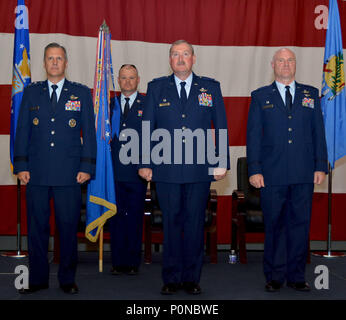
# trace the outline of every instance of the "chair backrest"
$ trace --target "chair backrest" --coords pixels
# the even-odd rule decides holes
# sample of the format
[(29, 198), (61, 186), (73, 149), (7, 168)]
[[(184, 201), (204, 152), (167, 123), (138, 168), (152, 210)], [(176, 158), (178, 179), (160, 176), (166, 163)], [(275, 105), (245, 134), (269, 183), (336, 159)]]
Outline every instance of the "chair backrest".
[(260, 189), (254, 188), (249, 182), (247, 162), (247, 158), (245, 157), (240, 157), (237, 161), (237, 186), (238, 190), (240, 190), (244, 192), (245, 201), (248, 207), (249, 206), (251, 209), (256, 210), (261, 210), (260, 201)]

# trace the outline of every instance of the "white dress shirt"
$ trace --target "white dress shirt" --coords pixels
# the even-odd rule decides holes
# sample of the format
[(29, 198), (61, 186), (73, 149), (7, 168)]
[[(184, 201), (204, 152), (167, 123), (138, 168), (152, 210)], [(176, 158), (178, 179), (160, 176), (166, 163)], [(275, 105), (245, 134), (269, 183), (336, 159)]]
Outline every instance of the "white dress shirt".
[[(283, 101), (286, 106), (286, 85), (281, 83), (277, 81), (275, 81), (280, 94)], [(289, 84), (290, 88), (290, 92), (292, 96), (292, 104), (294, 103), (295, 91), (295, 81), (294, 81)]]
[(188, 98), (192, 83), (193, 76), (192, 72), (186, 80), (183, 80), (179, 79), (175, 74), (174, 76), (176, 85), (178, 92), (179, 98), (180, 96), (181, 87), (180, 83), (182, 82), (186, 82), (185, 87), (185, 89), (187, 97)]
[[(57, 97), (57, 101), (59, 101), (59, 98), (64, 84), (65, 78), (64, 78), (61, 80), (56, 84), (59, 87), (56, 90)], [(55, 84), (53, 83), (49, 80), (47, 80), (48, 82), (49, 92), (49, 96), (50, 98), (53, 92), (53, 90), (51, 86)]]

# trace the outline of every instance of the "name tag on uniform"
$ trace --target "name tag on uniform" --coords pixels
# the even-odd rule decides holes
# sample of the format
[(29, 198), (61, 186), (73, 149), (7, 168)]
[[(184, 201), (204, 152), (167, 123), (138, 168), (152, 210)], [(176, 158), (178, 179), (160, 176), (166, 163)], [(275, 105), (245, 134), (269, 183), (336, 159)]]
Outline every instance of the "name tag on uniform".
[(302, 101), (302, 105), (303, 107), (307, 107), (313, 109), (314, 109), (314, 99), (305, 97), (305, 99), (304, 97)]
[(262, 106), (262, 109), (265, 109), (274, 108), (274, 105), (273, 104), (270, 104)]
[(80, 111), (80, 101), (73, 101), (69, 100), (65, 105), (65, 110), (70, 111)]
[(164, 102), (166, 103), (161, 103), (160, 102), (159, 107), (170, 106), (170, 102)]
[(212, 107), (213, 105), (212, 95), (210, 94), (208, 94), (204, 92), (199, 95), (198, 96), (199, 105), (201, 106), (205, 106)]

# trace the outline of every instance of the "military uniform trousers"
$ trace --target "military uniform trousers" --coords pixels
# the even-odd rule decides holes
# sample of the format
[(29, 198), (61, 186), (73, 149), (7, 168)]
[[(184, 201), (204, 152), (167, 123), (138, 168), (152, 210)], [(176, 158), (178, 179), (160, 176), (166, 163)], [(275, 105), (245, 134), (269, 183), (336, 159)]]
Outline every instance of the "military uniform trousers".
[(115, 266), (126, 266), (139, 267), (141, 260), (143, 224), (144, 206), (147, 183), (141, 182), (128, 182), (116, 181), (116, 189), (117, 211), (116, 215), (109, 219), (109, 224), (111, 239), (112, 265)]
[(265, 228), (264, 259), (264, 273), (267, 281), (275, 280), (281, 283), (288, 282), (305, 282), (305, 269), (307, 258), (311, 215), (312, 199), (314, 184), (306, 183), (308, 184), (299, 184), (272, 186), (267, 186), (261, 189), (261, 204), (263, 212)]
[(80, 215), (81, 205), (81, 190), (80, 185), (70, 186), (51, 186), (31, 185), (29, 183), (26, 190), (28, 233), (29, 271), (29, 281), (30, 285), (40, 285), (49, 283), (49, 266), (47, 256), (50, 231), (49, 221), (50, 215), (50, 200), (52, 197), (54, 201), (55, 221), (59, 232), (60, 250), (60, 261), (58, 273), (58, 278), (60, 285), (71, 284), (75, 282), (75, 278), (78, 254), (77, 247), (77, 232)]
[(192, 282), (199, 283), (200, 279), (203, 262), (204, 249), (204, 235), (205, 213), (210, 187), (210, 182), (186, 183), (182, 184), (176, 183), (172, 183), (156, 182), (156, 188), (159, 202), (163, 215), (163, 229), (164, 233), (163, 252), (163, 261), (162, 276), (164, 284), (171, 283)]

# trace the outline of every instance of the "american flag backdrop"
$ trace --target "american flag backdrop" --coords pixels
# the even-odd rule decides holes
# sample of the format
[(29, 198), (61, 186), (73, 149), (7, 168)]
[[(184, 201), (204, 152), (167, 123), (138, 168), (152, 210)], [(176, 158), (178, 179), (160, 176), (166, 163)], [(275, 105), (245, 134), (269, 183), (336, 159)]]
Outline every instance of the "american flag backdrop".
[[(251, 91), (274, 81), (270, 62), (274, 52), (282, 46), (293, 48), (297, 56), (297, 81), (321, 88), (324, 49), (328, 15), (328, 0), (177, 0), (173, 1), (155, 0), (63, 0), (56, 1), (37, 0), (26, 0), (29, 16), (31, 68), (31, 78), (33, 82), (45, 79), (45, 72), (43, 68), (43, 48), (50, 42), (57, 42), (66, 47), (68, 54), (67, 78), (93, 87), (98, 30), (104, 19), (108, 25), (112, 34), (111, 42), (114, 72), (123, 64), (128, 63), (137, 65), (141, 79), (139, 91), (145, 94), (148, 82), (154, 78), (170, 74), (168, 52), (170, 44), (179, 39), (185, 39), (194, 44), (197, 60), (194, 70), (196, 74), (211, 77), (220, 81), (225, 103), (230, 134), (231, 169), (225, 180), (212, 184), (218, 193), (218, 243), (223, 244), (230, 243), (231, 195), (236, 186), (236, 163), (238, 156), (245, 156), (246, 126)], [(11, 175), (9, 148), (11, 92), (15, 9), (18, 0), (0, 0), (0, 236), (16, 234), (16, 179)], [(333, 179), (333, 240), (346, 240), (346, 156), (336, 162)], [(327, 235), (327, 180), (322, 186), (315, 187), (310, 240), (325, 240)], [(344, 45), (346, 42), (346, 1), (338, 0)], [(23, 219), (23, 232), (26, 232), (25, 213)], [(25, 207), (23, 192), (23, 212)]]

